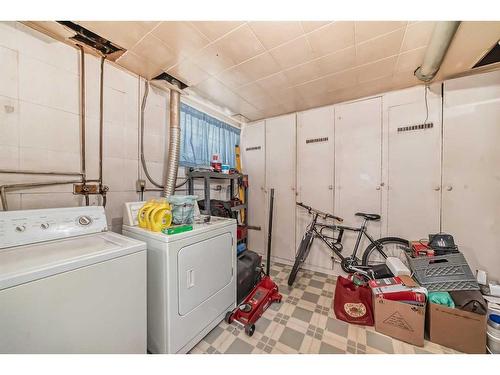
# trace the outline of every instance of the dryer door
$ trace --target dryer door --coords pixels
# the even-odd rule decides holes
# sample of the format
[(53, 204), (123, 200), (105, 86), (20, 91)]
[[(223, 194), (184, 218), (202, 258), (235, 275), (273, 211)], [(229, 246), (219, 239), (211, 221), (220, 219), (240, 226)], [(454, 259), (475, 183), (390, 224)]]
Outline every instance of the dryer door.
[(226, 232), (217, 236), (194, 243), (181, 248), (178, 253), (178, 279), (179, 315), (186, 315), (203, 303), (229, 284), (232, 280), (233, 268), (232, 262), (233, 254), (231, 233)]

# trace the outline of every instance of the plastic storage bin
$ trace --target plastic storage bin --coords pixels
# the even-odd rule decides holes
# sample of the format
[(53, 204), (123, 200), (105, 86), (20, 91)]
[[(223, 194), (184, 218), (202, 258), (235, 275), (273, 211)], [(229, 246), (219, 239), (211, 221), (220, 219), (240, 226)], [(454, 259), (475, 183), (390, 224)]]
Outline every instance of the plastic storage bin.
[(410, 267), (413, 272), (416, 279), (420, 285), (426, 288), (431, 292), (443, 291), (466, 290), (479, 290), (479, 286), (462, 253), (455, 253), (453, 254), (429, 257), (422, 257), (412, 258), (407, 255), (408, 262)]

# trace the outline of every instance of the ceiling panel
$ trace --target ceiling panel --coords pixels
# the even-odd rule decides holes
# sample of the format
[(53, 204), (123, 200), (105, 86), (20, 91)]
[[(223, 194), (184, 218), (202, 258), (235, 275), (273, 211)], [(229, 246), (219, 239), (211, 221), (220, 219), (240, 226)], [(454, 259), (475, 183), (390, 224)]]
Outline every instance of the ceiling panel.
[(404, 29), (398, 29), (398, 30), (377, 38), (369, 40), (369, 41), (357, 44), (356, 49), (356, 60), (358, 65), (364, 64), (398, 54), (401, 48), (401, 44), (404, 36)]
[(130, 50), (144, 59), (149, 60), (153, 64), (162, 68), (166, 70), (178, 63), (179, 56), (159, 39), (152, 34), (148, 34), (138, 43)]
[(157, 26), (151, 33), (163, 42), (174, 52), (178, 55), (184, 57), (190, 56), (211, 42), (210, 40), (196, 28), (188, 22), (184, 22), (166, 21)]
[(260, 41), (261, 41), (265, 48), (270, 49), (296, 38), (304, 34), (304, 31), (300, 22), (296, 21), (286, 22), (288, 21), (259, 21), (257, 22), (250, 22), (249, 24), (251, 28)]
[(168, 70), (167, 73), (177, 78), (184, 83), (189, 86), (193, 86), (209, 78), (210, 78), (210, 74), (205, 71), (192, 60), (188, 59), (184, 59), (178, 64)]
[(109, 40), (123, 48), (130, 49), (155, 27), (159, 24), (159, 22), (151, 21), (75, 21), (79, 24), (97, 34)]
[(407, 23), (406, 21), (355, 21), (356, 37), (356, 42), (360, 43), (368, 40), (391, 32), (405, 27)]
[(401, 50), (406, 51), (422, 47), (427, 45), (430, 39), (435, 26), (435, 22), (429, 21), (422, 21), (424, 22), (419, 22), (409, 25), (406, 31), (403, 42)]
[(270, 51), (271, 54), (276, 61), (281, 67), (281, 68), (286, 69), (308, 61), (313, 59), (312, 49), (308, 41), (306, 36), (302, 36), (292, 41), (286, 43)]
[(191, 21), (190, 23), (211, 41), (215, 40), (230, 32), (244, 23), (243, 21)]
[(307, 37), (314, 54), (318, 57), (330, 53), (355, 45), (354, 32), (354, 22), (348, 21), (340, 21), (338, 22), (333, 22), (310, 33)]
[[(207, 21), (120, 22), (116, 21), (88, 22), (76, 22), (128, 50), (115, 62), (133, 72), (149, 79), (165, 71), (191, 86), (185, 91), (195, 94), (236, 114), (241, 114), (252, 120), (379, 93), (383, 91), (399, 89), (423, 83), (414, 78), (413, 72), (422, 62), (436, 22), (378, 21), (279, 21), (275, 22)], [(500, 35), (500, 22), (462, 22), (435, 80), (443, 79), (470, 72), (471, 67), (496, 43)], [(73, 34), (54, 22), (30, 21), (25, 24), (63, 39)]]

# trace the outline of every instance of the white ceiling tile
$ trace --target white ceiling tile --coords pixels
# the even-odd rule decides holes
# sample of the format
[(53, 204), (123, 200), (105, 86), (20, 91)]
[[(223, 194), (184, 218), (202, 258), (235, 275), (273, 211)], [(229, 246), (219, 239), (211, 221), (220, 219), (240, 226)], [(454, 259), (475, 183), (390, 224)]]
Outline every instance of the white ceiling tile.
[(257, 80), (262, 78), (273, 74), (277, 72), (281, 69), (272, 56), (267, 52), (246, 61), (238, 66), (238, 68), (253, 80)]
[(382, 35), (396, 30), (405, 27), (407, 23), (406, 21), (355, 21), (356, 35), (356, 44)]
[(126, 49), (130, 49), (150, 31), (159, 24), (159, 22), (151, 21), (76, 21), (77, 23), (95, 33)]
[(414, 49), (421, 47), (427, 46), (430, 40), (433, 30), (434, 30), (435, 22), (429, 21), (424, 21), (412, 24), (407, 27), (402, 46), (401, 50), (406, 51)]
[(256, 21), (254, 22), (250, 22), (249, 25), (258, 38), (267, 49), (271, 49), (275, 47), (298, 37), (304, 34), (301, 24), (297, 21)]
[(358, 77), (358, 74), (356, 70), (352, 69), (347, 71), (342, 72), (333, 74), (323, 78), (326, 82), (328, 87), (328, 91), (336, 91), (338, 90), (356, 86)]
[(121, 66), (128, 70), (133, 72), (147, 79), (151, 79), (159, 75), (162, 71), (162, 67), (153, 64), (151, 60), (143, 58), (135, 54), (131, 51), (126, 51), (116, 62)]
[(132, 52), (141, 57), (145, 59), (149, 60), (154, 64), (160, 66), (165, 70), (173, 66), (179, 61), (180, 57), (160, 40), (153, 35), (152, 34), (148, 34), (137, 44), (132, 48)]
[(385, 59), (381, 60), (359, 67), (355, 69), (357, 73), (358, 81), (360, 83), (371, 81), (377, 79), (381, 77), (392, 76), (394, 73), (395, 66), (397, 59), (396, 55)]
[(202, 69), (195, 63), (191, 60), (185, 59), (166, 72), (178, 79), (189, 86), (195, 85), (211, 77), (210, 75)]
[(292, 85), (296, 85), (319, 78), (322, 74), (320, 68), (315, 61), (311, 61), (304, 64), (299, 65), (282, 72), (287, 76), (288, 80)]
[(256, 83), (269, 92), (270, 91), (277, 91), (285, 89), (291, 85), (286, 76), (282, 71), (277, 73), (260, 80), (256, 81)]
[(301, 26), (302, 24), (303, 30), (307, 33), (313, 31), (328, 24), (332, 22), (333, 21), (301, 21)]
[(247, 24), (227, 34), (210, 46), (218, 55), (222, 55), (227, 59), (233, 62), (233, 65), (241, 64), (242, 62), (258, 55), (265, 51), (264, 47), (262, 45), (251, 30)]
[(307, 37), (300, 37), (292, 41), (282, 45), (270, 51), (271, 54), (280, 66), (284, 69), (309, 61), (313, 58), (312, 50), (306, 38)]
[(357, 65), (362, 65), (374, 61), (398, 54), (400, 50), (404, 34), (404, 29), (400, 29), (391, 33), (363, 43), (357, 44), (356, 49), (356, 57)]
[(355, 41), (354, 36), (354, 22), (350, 21), (338, 21), (316, 30), (307, 35), (311, 47), (315, 56), (319, 57), (348, 47), (354, 45)]
[(172, 21), (165, 21), (160, 23), (151, 33), (161, 40), (172, 50), (178, 55), (184, 57), (189, 56), (203, 48), (211, 41), (188, 22)]
[(210, 40), (213, 41), (217, 39), (230, 32), (244, 23), (243, 21), (191, 21), (190, 23), (194, 26)]
[(396, 68), (396, 72), (409, 72), (413, 73), (422, 63), (426, 51), (426, 47), (422, 47), (411, 51), (405, 52), (399, 55), (397, 64)]
[(356, 50), (354, 46), (345, 49), (325, 56), (315, 60), (321, 71), (322, 75), (326, 75), (348, 69), (354, 67), (356, 63)]

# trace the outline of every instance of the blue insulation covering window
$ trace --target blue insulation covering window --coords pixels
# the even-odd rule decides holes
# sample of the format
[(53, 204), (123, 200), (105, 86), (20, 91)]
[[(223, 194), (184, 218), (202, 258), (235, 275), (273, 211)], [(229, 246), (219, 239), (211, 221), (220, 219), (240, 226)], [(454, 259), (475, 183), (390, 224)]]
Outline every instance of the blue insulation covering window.
[(213, 154), (218, 153), (223, 164), (227, 164), (234, 168), (236, 163), (235, 156), (235, 146), (239, 144), (240, 138), (240, 130), (234, 127), (181, 102), (180, 122), (181, 133), (180, 165), (189, 167), (204, 166), (209, 166)]

